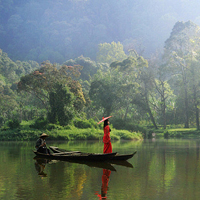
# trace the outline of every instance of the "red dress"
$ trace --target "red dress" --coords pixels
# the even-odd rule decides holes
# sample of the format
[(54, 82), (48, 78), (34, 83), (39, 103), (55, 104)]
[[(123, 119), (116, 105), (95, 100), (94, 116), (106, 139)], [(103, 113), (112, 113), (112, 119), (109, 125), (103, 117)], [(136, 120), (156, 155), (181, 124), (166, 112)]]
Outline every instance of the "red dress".
[(112, 153), (112, 148), (110, 134), (110, 130), (109, 125), (108, 125), (104, 127), (104, 134), (103, 138), (104, 146), (103, 153)]

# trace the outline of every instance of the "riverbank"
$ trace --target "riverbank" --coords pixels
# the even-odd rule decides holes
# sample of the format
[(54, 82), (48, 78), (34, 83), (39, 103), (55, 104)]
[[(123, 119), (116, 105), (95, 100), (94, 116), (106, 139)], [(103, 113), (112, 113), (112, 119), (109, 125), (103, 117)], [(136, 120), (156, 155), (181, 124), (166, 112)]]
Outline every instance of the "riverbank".
[[(90, 128), (82, 129), (74, 127), (67, 127), (67, 129), (63, 128), (64, 129), (41, 130), (22, 127), (21, 128), (4, 130), (0, 131), (0, 141), (35, 141), (43, 132), (49, 135), (48, 140), (55, 140), (53, 141), (62, 140), (68, 141), (73, 140), (102, 140), (103, 135), (103, 131), (100, 129)], [(120, 130), (112, 129), (111, 134), (111, 135), (112, 140), (118, 140), (122, 139), (129, 140), (142, 140), (143, 138), (141, 133), (132, 132), (125, 130)]]
[[(179, 138), (188, 139), (192, 138), (193, 139), (200, 138), (200, 130), (198, 130), (195, 128), (170, 128), (165, 130), (163, 129), (159, 129), (154, 131), (155, 137), (160, 138), (167, 138), (165, 139), (172, 138)], [(148, 137), (150, 138), (154, 136), (150, 135)]]

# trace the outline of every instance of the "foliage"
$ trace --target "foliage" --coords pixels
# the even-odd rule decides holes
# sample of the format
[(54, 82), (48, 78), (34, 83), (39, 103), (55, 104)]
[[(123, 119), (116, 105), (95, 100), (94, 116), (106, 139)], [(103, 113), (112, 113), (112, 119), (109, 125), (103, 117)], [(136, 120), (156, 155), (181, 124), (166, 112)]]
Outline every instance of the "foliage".
[(97, 71), (100, 67), (100, 64), (99, 64), (87, 57), (85, 57), (81, 56), (77, 58), (73, 60), (74, 59), (67, 60), (67, 61), (62, 64), (64, 64), (68, 66), (72, 66), (79, 65), (83, 68), (80, 68), (81, 72), (80, 79), (82, 79), (84, 82), (85, 80), (89, 81), (90, 77), (92, 77)]
[(70, 129), (70, 127), (68, 126), (64, 126), (66, 127), (55, 124), (48, 123), (46, 127), (47, 130), (51, 130), (55, 129), (59, 130)]
[(116, 106), (119, 102), (119, 98), (118, 98), (120, 83), (120, 79), (116, 77), (117, 73), (113, 74), (113, 72), (111, 72), (103, 73), (99, 71), (94, 77), (90, 88), (89, 95), (91, 99), (92, 100), (93, 100), (95, 108), (96, 107), (103, 108), (104, 115), (107, 116), (108, 116), (115, 110)]
[(46, 129), (48, 123), (47, 119), (44, 119), (44, 117), (39, 117), (41, 118), (36, 119), (34, 124), (30, 125), (30, 128), (39, 129)]
[(68, 124), (73, 117), (73, 110), (79, 111), (84, 108), (85, 101), (81, 86), (78, 81), (74, 80), (74, 78), (77, 78), (80, 74), (78, 70), (80, 68), (76, 66), (75, 67), (69, 66), (64, 65), (59, 68), (55, 65), (53, 65), (48, 62), (44, 62), (39, 70), (35, 71), (30, 74), (23, 76), (18, 84), (18, 91), (25, 91), (28, 93), (30, 93), (39, 99), (45, 107), (48, 113), (48, 118), (51, 123), (55, 123), (59, 122), (61, 126)]
[[(70, 1), (62, 1), (58, 3), (54, 1), (48, 1), (28, 0), (26, 1), (20, 0), (16, 2), (12, 1), (1, 2), (1, 10), (0, 43), (2, 48), (11, 55), (13, 60), (35, 60), (39, 63), (49, 59), (52, 63), (61, 63), (68, 59), (74, 58), (83, 54), (95, 59), (97, 50), (97, 44), (106, 42), (119, 41), (126, 45), (126, 50), (136, 48), (142, 53), (145, 48), (145, 53), (149, 55), (159, 47), (161, 47), (165, 39), (169, 34), (174, 23), (183, 17), (185, 19), (186, 9), (191, 8), (191, 11), (187, 13), (190, 17), (187, 18), (198, 20), (198, 16), (193, 13), (198, 13), (197, 1), (190, 3), (177, 0), (179, 7), (185, 11), (184, 13), (179, 10), (174, 10), (173, 1), (163, 1), (159, 2), (155, 0), (148, 2), (141, 1), (137, 2), (130, 2), (127, 0), (121, 0), (117, 2), (113, 0), (108, 1), (104, 0), (102, 2), (90, 0)], [(155, 5), (159, 8), (155, 10)], [(148, 13), (153, 13), (153, 15), (147, 14)]]
[(9, 128), (11, 129), (15, 129), (20, 127), (20, 121), (17, 119), (12, 119), (14, 120), (9, 120), (8, 123)]
[(107, 43), (99, 44), (99, 50), (97, 54), (97, 61), (100, 62), (106, 63), (110, 64), (115, 61), (120, 61), (124, 60), (127, 56), (123, 50), (123, 46), (120, 42), (116, 43), (114, 42), (109, 43), (111, 44)]
[[(199, 97), (198, 93), (199, 87), (198, 88), (199, 82), (199, 74), (198, 76), (199, 66), (197, 65), (198, 59), (198, 52), (200, 51), (199, 44), (199, 27), (195, 24), (189, 21), (185, 23), (183, 22), (177, 22), (174, 27), (169, 39), (166, 42), (165, 48), (165, 52), (164, 56), (169, 68), (172, 72), (172, 78), (178, 87), (175, 87), (178, 99), (182, 100), (184, 108), (184, 117), (185, 127), (189, 129), (189, 122), (192, 116), (191, 110), (194, 110), (196, 121), (197, 129), (200, 129), (199, 122), (199, 108), (198, 110), (199, 102)], [(193, 107), (193, 109), (190, 108)]]
[[(89, 128), (81, 129), (74, 127), (68, 128), (70, 127), (64, 127), (58, 126), (54, 129), (55, 128), (51, 129), (52, 125), (48, 125), (46, 130), (42, 130), (46, 132), (45, 133), (49, 135), (48, 140), (67, 140), (65, 141), (72, 140), (102, 140), (103, 134), (103, 133), (102, 129)], [(19, 129), (15, 129), (15, 131), (9, 129), (0, 132), (0, 141), (27, 141), (25, 140), (35, 141), (41, 134), (41, 130), (30, 128), (32, 129), (24, 129), (23, 126)], [(132, 133), (125, 130), (119, 130), (121, 131), (113, 130), (111, 136), (112, 140), (126, 139), (131, 140), (135, 139), (136, 140), (140, 140), (142, 139), (142, 135), (138, 133)]]
[(146, 135), (148, 133), (148, 129), (143, 126), (137, 125), (139, 124), (136, 124), (130, 120), (125, 120), (118, 118), (114, 118), (116, 119), (112, 119), (112, 124), (115, 129), (120, 130), (127, 130), (133, 132), (139, 132), (143, 134), (144, 135)]
[(72, 94), (67, 87), (63, 87), (62, 85), (58, 85), (58, 83), (55, 87), (55, 91), (50, 92), (49, 96), (50, 96), (49, 102), (50, 106), (50, 111), (48, 114), (49, 123), (50, 122), (55, 124), (59, 123), (61, 125), (67, 125), (73, 117), (73, 109), (68, 109), (68, 107), (72, 107), (72, 101), (73, 99)]
[[(141, 140), (142, 138), (142, 134), (140, 133), (134, 132), (130, 132), (126, 130), (114, 130), (114, 134), (120, 137), (120, 139), (129, 140)], [(111, 136), (112, 138), (112, 135)]]
[(96, 122), (92, 119), (86, 120), (88, 119), (83, 119), (83, 120), (79, 118), (74, 118), (73, 123), (75, 127), (80, 128), (82, 129), (95, 127), (96, 129), (98, 127)]
[[(3, 123), (4, 123), (8, 120), (10, 120), (13, 116), (12, 117), (12, 113), (18, 106), (18, 104), (14, 98), (14, 94), (12, 93), (7, 93), (7, 95), (5, 89), (3, 89), (3, 90), (0, 94), (0, 112), (3, 119)], [(11, 91), (10, 89), (9, 91)]]
[[(13, 61), (1, 49), (0, 54), (0, 121), (3, 130), (10, 129), (5, 122), (12, 119), (23, 120), (31, 120), (36, 119), (31, 127), (37, 128), (41, 128), (54, 131), (71, 130), (73, 125), (82, 129), (89, 128), (100, 128), (93, 119), (100, 119), (104, 116), (113, 115), (113, 122), (114, 128), (121, 129), (121, 126), (128, 130), (135, 132), (139, 132), (147, 136), (151, 135), (153, 130), (147, 130), (142, 127), (152, 126), (156, 129), (162, 126), (166, 130), (171, 124), (175, 127), (185, 123), (185, 127), (194, 126), (199, 130), (200, 84), (200, 70), (199, 65), (200, 59), (199, 36), (199, 27), (191, 22), (177, 22), (175, 25), (169, 38), (166, 42), (164, 52), (162, 59), (157, 55), (153, 56), (147, 60), (134, 49), (126, 49), (126, 52), (130, 52), (128, 57), (124, 52), (122, 42), (100, 43), (98, 57), (107, 52), (97, 63), (88, 57), (81, 56), (65, 61), (64, 64), (52, 64), (48, 61), (43, 62), (40, 66), (36, 61)], [(16, 21), (20, 24), (22, 19), (16, 15)], [(10, 25), (15, 21), (14, 15), (10, 20)], [(41, 56), (47, 55), (45, 51), (41, 53)], [(80, 138), (86, 138), (82, 135), (79, 135)], [(139, 125), (142, 121), (144, 126)], [(172, 133), (177, 136), (179, 133)]]

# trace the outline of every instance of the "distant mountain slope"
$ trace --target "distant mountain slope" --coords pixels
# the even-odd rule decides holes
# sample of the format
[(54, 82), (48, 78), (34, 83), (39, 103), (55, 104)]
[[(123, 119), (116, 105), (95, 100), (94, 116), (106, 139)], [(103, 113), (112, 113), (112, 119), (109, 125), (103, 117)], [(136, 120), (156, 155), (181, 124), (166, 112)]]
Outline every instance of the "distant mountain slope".
[(33, 60), (40, 62), (47, 60), (54, 62), (62, 63), (69, 59), (73, 59), (82, 55), (95, 60), (98, 44), (106, 42), (121, 42), (124, 46), (125, 51), (135, 48), (143, 56), (149, 56), (157, 50), (163, 49), (164, 42), (169, 36), (172, 28), (177, 21), (186, 21), (191, 20), (200, 25), (200, 17), (199, 13), (200, 1), (196, 0), (192, 1), (186, 0), (161, 0), (163, 1), (153, 0), (149, 1), (143, 0), (138, 1), (122, 0), (101, 0), (97, 1), (91, 0), (61, 0), (57, 1), (49, 0), (20, 0), (16, 1), (10, 0), (0, 1), (0, 48), (4, 50), (14, 60)]

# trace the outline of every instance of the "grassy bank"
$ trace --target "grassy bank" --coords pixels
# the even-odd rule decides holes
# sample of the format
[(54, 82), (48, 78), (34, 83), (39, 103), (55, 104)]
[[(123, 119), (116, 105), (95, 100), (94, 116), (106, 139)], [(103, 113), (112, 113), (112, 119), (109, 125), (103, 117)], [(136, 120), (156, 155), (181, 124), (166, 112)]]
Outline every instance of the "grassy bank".
[[(18, 127), (14, 128), (7, 126), (2, 127), (0, 131), (0, 141), (34, 141), (44, 132), (50, 136), (47, 140), (52, 140), (57, 141), (62, 140), (66, 141), (81, 140), (102, 140), (103, 135), (102, 124), (100, 127), (96, 122), (89, 120), (82, 121), (78, 120), (71, 125), (65, 126), (65, 127), (53, 124), (48, 124), (43, 125), (43, 124), (43, 121), (38, 124), (33, 121), (22, 121)], [(111, 127), (111, 136), (112, 140), (118, 140), (122, 139), (127, 140), (141, 140), (144, 138), (150, 138), (154, 137), (159, 138), (200, 138), (200, 131), (195, 128), (177, 128), (157, 129), (157, 130), (133, 125), (126, 127), (128, 130), (121, 130)], [(137, 131), (127, 131), (131, 129)], [(37, 129), (42, 127), (42, 124), (43, 128), (41, 129)]]
[(165, 130), (163, 129), (159, 129), (154, 131), (156, 135), (157, 138), (195, 138), (193, 139), (198, 138), (200, 138), (200, 130), (198, 130), (195, 128), (170, 128)]
[[(74, 127), (59, 127), (49, 130), (48, 129), (44, 130), (33, 129), (26, 126), (21, 126), (20, 128), (14, 129), (1, 130), (0, 133), (0, 141), (32, 141), (37, 140), (38, 137), (44, 132), (50, 136), (47, 140), (64, 140), (68, 141), (73, 140), (102, 140), (103, 135), (103, 131), (102, 129), (94, 128), (88, 128), (82, 129)], [(142, 138), (142, 134), (140, 133), (132, 132), (125, 130), (120, 130), (112, 129), (111, 134), (112, 141), (113, 140), (118, 140), (122, 139), (131, 140), (141, 140)]]

